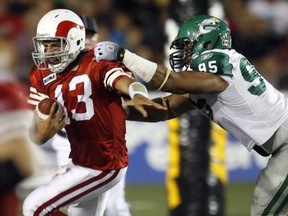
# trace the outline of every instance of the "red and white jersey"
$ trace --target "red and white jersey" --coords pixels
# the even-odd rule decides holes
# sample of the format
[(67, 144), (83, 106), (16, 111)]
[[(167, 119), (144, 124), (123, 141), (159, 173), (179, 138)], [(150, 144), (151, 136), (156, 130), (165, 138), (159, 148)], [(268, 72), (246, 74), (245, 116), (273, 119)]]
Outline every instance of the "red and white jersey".
[(125, 113), (121, 104), (121, 96), (115, 91), (114, 87), (118, 80), (125, 76), (132, 77), (132, 73), (122, 64), (108, 61), (98, 62), (93, 60), (94, 56), (93, 49), (88, 52), (82, 52), (72, 65), (62, 73), (54, 73), (49, 70), (38, 70), (35, 66), (30, 73), (30, 93), (28, 103), (35, 107), (43, 97), (48, 97), (57, 99), (64, 107), (67, 115), (66, 129), (71, 146), (71, 151), (69, 156), (74, 164), (100, 170), (109, 170), (122, 168), (128, 166), (128, 156), (125, 137), (126, 132), (125, 119)]

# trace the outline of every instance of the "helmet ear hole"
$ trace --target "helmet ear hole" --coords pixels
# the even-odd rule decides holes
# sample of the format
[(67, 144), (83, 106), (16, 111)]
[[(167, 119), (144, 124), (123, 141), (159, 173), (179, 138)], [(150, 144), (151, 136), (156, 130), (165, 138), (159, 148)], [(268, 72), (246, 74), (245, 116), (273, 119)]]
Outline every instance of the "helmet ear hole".
[(206, 41), (208, 42), (205, 42), (203, 46), (205, 49), (209, 49), (210, 45), (211, 45), (211, 41)]

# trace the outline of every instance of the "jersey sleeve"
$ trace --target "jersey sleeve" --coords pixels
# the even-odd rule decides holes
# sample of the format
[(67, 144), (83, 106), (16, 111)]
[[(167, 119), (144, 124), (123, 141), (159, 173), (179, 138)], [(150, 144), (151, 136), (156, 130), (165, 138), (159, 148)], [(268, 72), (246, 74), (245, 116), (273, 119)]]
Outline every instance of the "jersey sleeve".
[(102, 61), (104, 62), (100, 62), (101, 67), (100, 72), (100, 76), (103, 83), (105, 87), (106, 88), (110, 90), (114, 90), (115, 88), (116, 83), (122, 78), (126, 76), (132, 79), (134, 79), (132, 72), (123, 65), (124, 64), (114, 62), (106, 61)]
[(30, 75), (30, 84), (28, 101), (27, 102), (30, 109), (34, 110), (38, 103), (45, 98), (49, 96), (45, 93), (45, 89), (41, 83), (42, 79), (39, 75), (38, 76), (37, 70), (35, 67), (31, 70)]

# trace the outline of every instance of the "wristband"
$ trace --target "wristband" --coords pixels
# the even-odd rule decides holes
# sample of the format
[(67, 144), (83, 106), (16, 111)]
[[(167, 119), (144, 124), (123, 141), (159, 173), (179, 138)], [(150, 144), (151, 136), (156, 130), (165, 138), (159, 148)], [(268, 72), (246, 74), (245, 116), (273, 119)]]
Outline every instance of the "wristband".
[(130, 84), (128, 89), (129, 91), (129, 95), (131, 98), (132, 99), (133, 99), (135, 94), (139, 94), (147, 98), (148, 98), (148, 92), (146, 88), (142, 83), (138, 82), (134, 82)]
[(171, 71), (172, 70), (167, 69), (164, 80), (163, 81), (159, 88), (156, 90), (161, 91), (163, 87), (166, 83), (170, 75)]
[(141, 57), (133, 53), (132, 53), (126, 49), (125, 52), (122, 62), (126, 67), (132, 71), (132, 73), (140, 77), (146, 83), (150, 81), (156, 72), (157, 68), (157, 64)]

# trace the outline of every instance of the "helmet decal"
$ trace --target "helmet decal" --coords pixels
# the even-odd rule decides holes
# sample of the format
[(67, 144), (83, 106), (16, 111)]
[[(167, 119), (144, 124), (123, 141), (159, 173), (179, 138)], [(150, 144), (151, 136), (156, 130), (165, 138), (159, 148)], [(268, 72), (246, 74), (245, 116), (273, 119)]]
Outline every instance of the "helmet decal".
[(56, 36), (63, 37), (67, 38), (67, 36), (70, 30), (71, 29), (73, 28), (84, 29), (84, 26), (82, 26), (70, 21), (66, 21), (66, 20), (62, 22), (57, 26), (55, 37)]
[(231, 46), (231, 41), (229, 40), (222, 40), (222, 45), (224, 46), (228, 46), (226, 47)]
[(226, 31), (225, 30), (222, 34), (222, 45), (225, 46), (231, 47), (231, 39), (230, 32)]
[(219, 21), (218, 19), (213, 17), (214, 18), (206, 19), (197, 24), (199, 27), (199, 32), (202, 34), (206, 34), (214, 30), (218, 30), (219, 28)]
[(111, 52), (114, 52), (114, 46), (107, 45), (107, 50)]

